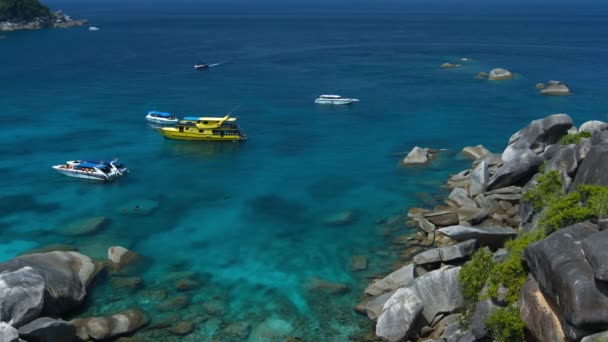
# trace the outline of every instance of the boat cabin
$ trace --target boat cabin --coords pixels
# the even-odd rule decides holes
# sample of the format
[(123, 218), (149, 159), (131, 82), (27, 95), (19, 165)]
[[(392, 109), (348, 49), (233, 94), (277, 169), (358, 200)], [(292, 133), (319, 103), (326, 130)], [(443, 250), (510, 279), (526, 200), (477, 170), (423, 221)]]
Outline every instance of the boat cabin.
[(149, 116), (157, 118), (169, 119), (172, 120), (176, 118), (169, 113), (165, 112), (153, 111), (148, 112)]

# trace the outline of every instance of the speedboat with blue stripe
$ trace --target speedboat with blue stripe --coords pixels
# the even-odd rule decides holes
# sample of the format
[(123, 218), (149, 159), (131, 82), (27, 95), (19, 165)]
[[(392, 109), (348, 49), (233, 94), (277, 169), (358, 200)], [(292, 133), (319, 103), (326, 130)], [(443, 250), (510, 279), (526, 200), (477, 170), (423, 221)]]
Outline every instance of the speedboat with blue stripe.
[(178, 122), (178, 118), (166, 112), (153, 111), (149, 111), (146, 117), (146, 119), (150, 122), (152, 122), (158, 124), (163, 124), (168, 125), (175, 124)]
[(76, 160), (74, 161), (67, 161), (65, 164), (55, 165), (51, 167), (62, 174), (70, 177), (109, 182), (129, 172), (123, 164), (116, 161), (88, 161)]

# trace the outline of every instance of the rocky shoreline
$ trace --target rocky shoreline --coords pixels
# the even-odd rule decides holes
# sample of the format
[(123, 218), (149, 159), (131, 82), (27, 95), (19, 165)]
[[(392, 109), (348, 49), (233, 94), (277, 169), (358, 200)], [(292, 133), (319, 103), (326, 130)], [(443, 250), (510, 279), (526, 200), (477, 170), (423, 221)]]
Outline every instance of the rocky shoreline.
[(50, 18), (37, 18), (27, 21), (0, 21), (0, 32), (23, 30), (33, 30), (49, 28), (67, 28), (84, 26), (89, 22), (85, 19), (72, 19), (69, 15), (65, 15), (61, 10), (52, 13)]
[[(407, 241), (411, 249), (418, 251), (411, 259), (386, 277), (375, 280), (365, 289), (365, 299), (354, 308), (375, 322), (375, 338), (388, 341), (513, 341), (522, 340), (553, 341), (588, 341), (603, 340), (608, 337), (608, 295), (606, 291), (605, 266), (608, 262), (608, 235), (602, 230), (601, 215), (589, 215), (562, 221), (556, 230), (547, 232), (542, 223), (548, 209), (536, 208), (526, 194), (539, 185), (545, 174), (555, 174), (564, 196), (575, 193), (580, 185), (608, 186), (608, 180), (602, 172), (608, 151), (608, 124), (597, 121), (586, 122), (577, 129), (567, 114), (556, 114), (532, 122), (511, 136), (507, 146), (501, 154), (493, 154), (481, 145), (463, 148), (462, 154), (473, 160), (471, 167), (451, 177), (446, 185), (451, 191), (444, 204), (431, 209), (413, 208), (408, 211), (409, 222), (419, 227), (419, 232)], [(518, 287), (507, 287), (508, 280), (494, 281), (490, 278), (480, 278), (473, 294), (467, 281), (479, 263), (475, 255), (487, 253), (490, 263), (498, 269), (517, 264), (524, 266), (511, 276), (526, 281)], [(517, 312), (509, 317), (522, 324), (514, 329), (505, 317), (498, 323), (505, 331), (496, 331), (487, 325), (493, 312)], [(527, 238), (531, 240), (518, 249), (513, 246)], [(507, 328), (518, 334), (505, 338)], [(538, 241), (528, 238), (535, 234), (542, 237)], [(412, 155), (420, 154), (421, 148), (414, 148)]]

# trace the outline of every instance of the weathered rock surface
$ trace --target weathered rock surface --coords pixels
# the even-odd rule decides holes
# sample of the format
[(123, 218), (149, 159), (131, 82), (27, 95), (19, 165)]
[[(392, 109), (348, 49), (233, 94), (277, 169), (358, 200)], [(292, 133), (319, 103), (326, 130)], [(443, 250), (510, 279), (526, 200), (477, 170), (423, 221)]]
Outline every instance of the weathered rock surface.
[(371, 284), (366, 288), (365, 293), (369, 295), (376, 296), (381, 294), (385, 292), (389, 292), (394, 290), (400, 287), (408, 286), (414, 281), (415, 273), (415, 265), (406, 265), (395, 271), (391, 273), (386, 277), (375, 282)]
[(588, 121), (584, 123), (579, 127), (579, 131), (581, 132), (585, 132), (594, 133), (597, 131), (603, 131), (608, 129), (608, 123), (596, 120), (591, 120), (593, 121)]
[(439, 250), (441, 248), (435, 248), (423, 252), (418, 254), (413, 258), (413, 262), (417, 265), (422, 265), (434, 263), (439, 263), (441, 260), (441, 258)]
[(0, 322), (0, 341), (5, 342), (19, 342), (19, 335), (17, 330), (13, 327), (7, 323), (3, 322)]
[(402, 163), (405, 165), (411, 165), (424, 164), (428, 162), (429, 158), (429, 149), (427, 148), (421, 148), (417, 146), (415, 146), (408, 154), (403, 160)]
[(459, 222), (457, 212), (454, 210), (437, 210), (439, 211), (434, 211), (423, 214), (425, 218), (437, 226), (447, 226), (456, 224)]
[(90, 258), (82, 254), (75, 252), (55, 252), (32, 254), (20, 256), (0, 264), (0, 272), (9, 271), (14, 271), (26, 267), (30, 267), (43, 276), (46, 281), (44, 306), (43, 313), (47, 313), (51, 315), (58, 315), (74, 308), (82, 302), (86, 294), (86, 288), (96, 273), (96, 266)]
[(148, 323), (148, 319), (142, 311), (135, 309), (131, 309), (109, 316), (75, 319), (70, 322), (76, 327), (76, 332), (78, 337), (83, 340), (93, 339), (96, 340), (103, 340), (130, 333), (137, 330)]
[(503, 213), (502, 209), (497, 201), (486, 197), (482, 194), (475, 196), (474, 200), (478, 207), (479, 207), (486, 210), (490, 215), (498, 213), (501, 214)]
[(468, 146), (464, 148), (461, 152), (464, 156), (473, 160), (476, 160), (491, 153), (490, 151), (486, 149), (483, 145), (478, 145), (476, 146)]
[(476, 207), (465, 206), (461, 208), (457, 212), (460, 223), (467, 222), (473, 225), (477, 225), (483, 221), (488, 217), (488, 212), (484, 209)]
[(513, 77), (512, 73), (508, 70), (501, 68), (496, 68), (492, 70), (491, 70), (488, 75), (488, 80), (503, 80), (510, 79)]
[(31, 267), (24, 267), (14, 271), (5, 271), (0, 274), (0, 321), (8, 322), (12, 320), (12, 325), (18, 327), (36, 318), (42, 311), (44, 303), (45, 289), (45, 278)]
[(608, 331), (604, 331), (606, 332), (603, 332), (587, 336), (582, 339), (581, 342), (600, 342), (607, 341), (608, 339)]
[(556, 96), (565, 95), (569, 95), (570, 91), (566, 84), (560, 81), (549, 81), (547, 85), (547, 86), (540, 90), (540, 94), (547, 95), (552, 95)]
[(471, 255), (475, 252), (476, 244), (476, 240), (468, 240), (451, 246), (447, 246), (431, 249), (424, 252), (420, 253), (413, 258), (414, 263), (418, 265), (422, 265), (443, 262), (449, 262), (459, 260)]
[(587, 155), (580, 165), (577, 171), (569, 191), (571, 191), (579, 185), (584, 184), (593, 184), (605, 186), (608, 185), (608, 172), (604, 171), (608, 169), (608, 144), (599, 144), (591, 147)]
[(19, 333), (22, 338), (28, 341), (35, 342), (69, 342), (76, 341), (76, 327), (69, 322), (58, 319), (55, 319), (47, 317), (42, 317), (36, 319), (29, 323), (19, 328)]
[(395, 291), (388, 292), (380, 295), (370, 300), (365, 306), (365, 312), (370, 319), (375, 320), (381, 315), (385, 304), (392, 296), (397, 290), (393, 290)]
[(416, 222), (417, 222), (419, 227), (425, 232), (428, 233), (432, 233), (435, 231), (436, 227), (434, 224), (425, 218), (421, 216), (419, 217), (415, 217), (411, 219)]
[(376, 325), (376, 335), (390, 342), (395, 342), (400, 341), (408, 336), (415, 325), (418, 318), (423, 310), (424, 306), (423, 302), (419, 299), (415, 289), (409, 288), (401, 288), (396, 291), (384, 305), (382, 314), (380, 316)]
[(441, 233), (457, 241), (463, 241), (473, 239), (477, 240), (480, 244), (498, 248), (502, 246), (506, 240), (513, 238), (518, 234), (512, 227), (469, 227), (456, 225), (439, 229)]
[(546, 171), (557, 170), (563, 169), (568, 175), (573, 176), (577, 169), (578, 165), (577, 150), (577, 145), (571, 144), (562, 148), (554, 154), (550, 160), (548, 160), (546, 167)]
[(477, 340), (481, 340), (488, 337), (488, 332), (487, 328), (485, 324), (485, 320), (488, 314), (498, 308), (490, 299), (488, 299), (476, 303), (474, 312), (471, 318), (470, 327), (470, 332)]
[(530, 149), (523, 149), (514, 153), (514, 159), (505, 162), (503, 166), (499, 168), (497, 172), (489, 180), (487, 188), (490, 190), (501, 188), (513, 185), (523, 185), (535, 174), (544, 160)]
[(112, 271), (120, 271), (126, 268), (135, 266), (135, 264), (143, 262), (141, 255), (125, 248), (120, 246), (113, 246), (108, 249), (108, 255), (109, 265)]
[(481, 161), (471, 172), (470, 178), (469, 195), (471, 197), (475, 197), (476, 195), (484, 193), (487, 189), (487, 184), (488, 186), (490, 175), (489, 177), (488, 164), (486, 161)]
[(520, 313), (522, 318), (526, 323), (527, 328), (538, 341), (546, 342), (559, 341), (565, 342), (566, 340), (560, 321), (551, 304), (549, 304), (540, 290), (537, 283), (533, 277), (529, 277), (522, 288), (520, 294)]
[(576, 154), (577, 158), (577, 162), (580, 163), (587, 155), (592, 146), (591, 141), (589, 138), (582, 138), (577, 146)]
[(569, 129), (574, 126), (572, 120), (567, 114), (555, 114), (544, 118), (532, 121), (529, 125), (512, 135), (509, 141), (509, 145), (502, 154), (502, 159), (506, 162), (518, 157), (522, 150), (529, 149), (538, 154), (544, 151), (547, 146), (557, 143), (561, 137), (567, 134)]
[(451, 206), (458, 208), (465, 206), (472, 206), (472, 207), (476, 206), (475, 202), (469, 197), (467, 191), (461, 188), (454, 188), (449, 195), (446, 203)]
[[(581, 223), (559, 230), (546, 238), (530, 245), (524, 250), (523, 257), (544, 295), (558, 305), (559, 313), (568, 323), (576, 328), (597, 330), (608, 327), (608, 298), (603, 283), (596, 282), (593, 270), (586, 259), (581, 246), (581, 242), (598, 231), (595, 225), (588, 223)], [(570, 338), (578, 338), (581, 336), (573, 336), (575, 329), (570, 329), (564, 326), (565, 333)]]
[(594, 234), (582, 241), (583, 250), (585, 257), (592, 268), (596, 279), (603, 282), (608, 282), (608, 231), (604, 229), (604, 231)]
[(461, 267), (445, 266), (439, 269), (429, 272), (416, 279), (414, 285), (418, 298), (424, 303), (423, 314), (427, 322), (431, 322), (438, 313), (449, 313), (453, 312), (464, 305), (464, 299), (461, 293), (458, 281), (458, 275)]

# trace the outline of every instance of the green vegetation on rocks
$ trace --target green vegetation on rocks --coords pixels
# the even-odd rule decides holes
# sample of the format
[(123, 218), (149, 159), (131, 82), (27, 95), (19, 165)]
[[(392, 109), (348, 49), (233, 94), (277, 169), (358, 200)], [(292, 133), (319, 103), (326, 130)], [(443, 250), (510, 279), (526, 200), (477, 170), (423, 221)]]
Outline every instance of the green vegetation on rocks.
[(51, 13), (48, 7), (42, 4), (37, 0), (0, 0), (0, 21), (29, 21), (36, 18), (49, 19), (51, 18)]
[(458, 276), (458, 278), (463, 294), (467, 300), (475, 301), (479, 300), (480, 293), (495, 265), (491, 252), (486, 249), (478, 249), (473, 255), (470, 261), (463, 266)]
[(506, 308), (500, 308), (490, 313), (486, 318), (485, 323), (492, 336), (494, 342), (515, 342), (524, 341), (524, 329), (526, 325), (524, 321), (521, 319), (519, 309), (516, 307), (510, 307)]
[(564, 145), (574, 144), (578, 144), (582, 138), (590, 138), (592, 135), (592, 133), (584, 131), (581, 132), (573, 134), (568, 134), (564, 136), (559, 140), (559, 144)]
[(546, 206), (549, 203), (562, 196), (562, 185), (559, 174), (557, 170), (553, 170), (539, 176), (537, 180), (538, 184), (533, 188), (527, 191), (523, 196), (525, 200), (533, 204), (535, 210), (540, 210)]

